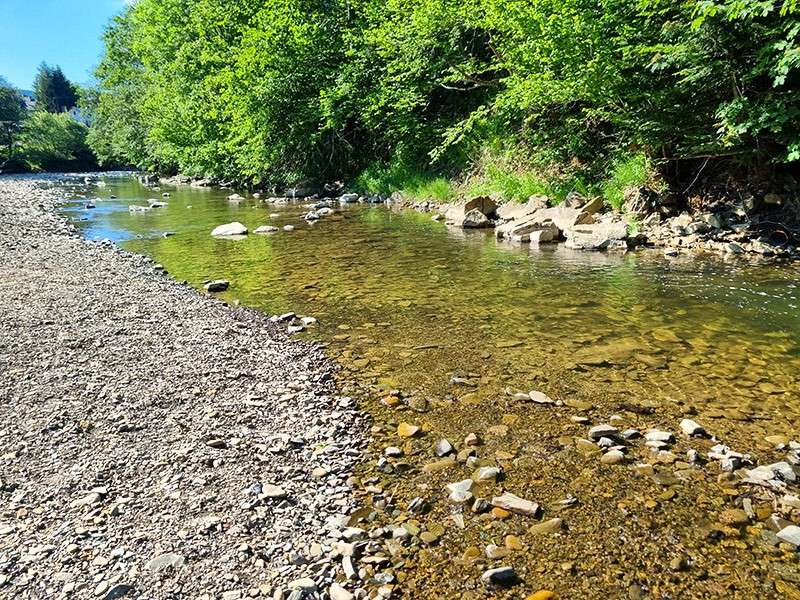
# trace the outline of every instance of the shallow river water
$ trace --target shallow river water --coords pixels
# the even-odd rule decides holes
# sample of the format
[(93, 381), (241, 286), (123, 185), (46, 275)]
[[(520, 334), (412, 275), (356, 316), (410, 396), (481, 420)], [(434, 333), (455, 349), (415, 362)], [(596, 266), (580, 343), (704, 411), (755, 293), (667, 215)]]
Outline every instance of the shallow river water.
[[(383, 493), (401, 508), (416, 496), (436, 498), (436, 505), (425, 517), (396, 513), (368, 517), (382, 523), (405, 523), (440, 534), (438, 541), (409, 556), (400, 551), (393, 574), (410, 597), (483, 597), (479, 582), (464, 581), (460, 570), (497, 566), (498, 561), (468, 555), (490, 543), (512, 549), (503, 563), (515, 564), (526, 585), (507, 597), (521, 597), (540, 588), (555, 589), (566, 597), (740, 597), (771, 596), (800, 583), (782, 575), (786, 567), (796, 573), (796, 560), (761, 544), (757, 531), (712, 541), (718, 511), (742, 503), (715, 471), (704, 475), (707, 484), (653, 485), (575, 451), (574, 438), (585, 437), (589, 426), (569, 417), (586, 417), (590, 424), (605, 422), (614, 414), (625, 427), (677, 429), (678, 421), (689, 415), (723, 443), (766, 460), (782, 458), (763, 437), (780, 434), (796, 439), (800, 414), (800, 274), (798, 266), (704, 256), (666, 258), (654, 251), (615, 254), (569, 251), (560, 246), (522, 247), (496, 242), (491, 233), (455, 231), (423, 214), (367, 205), (348, 205), (313, 225), (302, 220), (303, 204), (273, 205), (251, 198), (238, 204), (225, 200), (230, 191), (165, 186), (154, 192), (130, 178), (113, 178), (104, 187), (74, 188), (75, 202), (64, 209), (90, 239), (112, 239), (126, 249), (148, 255), (175, 277), (199, 288), (209, 279), (227, 279), (232, 285), (220, 298), (274, 313), (294, 312), (318, 318), (318, 325), (298, 336), (319, 340), (343, 367), (342, 378), (375, 419), (373, 463), (384, 446), (397, 445), (405, 452), (401, 468), (364, 473), (366, 505)], [(503, 467), (504, 478), (488, 496), (502, 488), (535, 499), (566, 522), (565, 530), (543, 545), (527, 537), (529, 524), (477, 516), (475, 528), (451, 520), (443, 485), (469, 476), (470, 472), (422, 472), (419, 465), (435, 460), (430, 449), (436, 438), (447, 437), (457, 448), (472, 431), (484, 439), (477, 455)], [(297, 229), (233, 241), (209, 236), (215, 226), (236, 220), (250, 227), (292, 224)], [(512, 392), (539, 390), (566, 406), (543, 407), (515, 399)], [(167, 207), (141, 213), (128, 211), (129, 204), (142, 204), (168, 190)], [(566, 515), (547, 507), (568, 496), (578, 497), (582, 507)], [(399, 422), (420, 425), (425, 436), (402, 440), (395, 430)], [(670, 570), (667, 564), (677, 555), (688, 555), (695, 567)], [(98, 198), (95, 209), (83, 209), (84, 198)], [(524, 550), (506, 538), (519, 533)], [(682, 439), (674, 453), (689, 448)]]

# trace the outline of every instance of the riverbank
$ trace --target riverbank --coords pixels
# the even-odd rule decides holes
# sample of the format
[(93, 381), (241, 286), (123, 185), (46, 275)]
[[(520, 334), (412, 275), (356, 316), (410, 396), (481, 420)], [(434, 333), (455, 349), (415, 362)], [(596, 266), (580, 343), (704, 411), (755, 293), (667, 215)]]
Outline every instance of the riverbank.
[(341, 567), (327, 556), (352, 505), (348, 480), (359, 457), (363, 422), (351, 399), (338, 396), (332, 382), (333, 366), (315, 345), (290, 341), (263, 313), (226, 305), (169, 279), (147, 259), (121, 251), (108, 244), (85, 241), (54, 210), (64, 195), (45, 177), (0, 178), (0, 261), (5, 266), (0, 288), (4, 304), (0, 344), (4, 389), (0, 410), (1, 494), (4, 506), (0, 522), (0, 596), (44, 598), (190, 598), (290, 597), (290, 588), (326, 591)]

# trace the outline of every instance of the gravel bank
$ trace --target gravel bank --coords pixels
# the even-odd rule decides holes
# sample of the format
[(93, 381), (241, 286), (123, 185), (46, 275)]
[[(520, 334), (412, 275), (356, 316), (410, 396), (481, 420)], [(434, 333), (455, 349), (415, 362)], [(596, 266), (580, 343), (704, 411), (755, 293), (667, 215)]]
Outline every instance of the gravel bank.
[(325, 597), (339, 566), (326, 558), (352, 505), (348, 478), (361, 453), (363, 422), (351, 399), (337, 396), (331, 377), (332, 366), (315, 346), (289, 341), (262, 313), (226, 306), (156, 272), (146, 259), (79, 238), (72, 227), (52, 212), (60, 194), (46, 178), (0, 178), (0, 293), (3, 299), (0, 333), (0, 502), (0, 596), (27, 598), (188, 598), (301, 597), (289, 588), (305, 587), (305, 597)]

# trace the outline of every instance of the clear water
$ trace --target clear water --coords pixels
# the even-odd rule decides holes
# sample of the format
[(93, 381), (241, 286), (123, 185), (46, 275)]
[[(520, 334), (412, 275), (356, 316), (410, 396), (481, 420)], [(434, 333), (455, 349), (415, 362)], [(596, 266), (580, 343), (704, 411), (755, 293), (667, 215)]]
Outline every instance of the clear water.
[[(571, 495), (580, 498), (581, 508), (565, 516), (570, 530), (553, 544), (525, 538), (525, 523), (468, 518), (465, 529), (453, 528), (443, 490), (445, 483), (470, 476), (468, 471), (408, 475), (364, 474), (403, 503), (419, 495), (442, 498), (418, 525), (446, 524), (446, 542), (413, 554), (403, 550), (403, 587), (415, 598), (481, 597), (475, 574), (498, 563), (462, 558), (465, 548), (503, 543), (505, 534), (520, 535), (534, 552), (517, 553), (507, 559), (524, 576), (527, 593), (544, 586), (585, 597), (622, 597), (636, 581), (660, 592), (660, 597), (769, 597), (782, 559), (755, 537), (718, 544), (706, 532), (719, 510), (738, 501), (713, 470), (692, 471), (693, 480), (667, 499), (655, 483), (611, 470), (562, 448), (588, 428), (570, 421), (570, 414), (588, 414), (596, 424), (617, 413), (631, 426), (677, 429), (678, 420), (689, 415), (734, 449), (758, 453), (763, 461), (783, 458), (762, 441), (765, 435), (783, 434), (796, 438), (800, 412), (800, 271), (797, 266), (708, 256), (666, 258), (654, 251), (614, 254), (569, 251), (560, 246), (516, 247), (497, 242), (490, 233), (453, 230), (423, 214), (365, 205), (346, 206), (316, 224), (304, 223), (302, 203), (276, 207), (252, 198), (238, 205), (225, 200), (230, 191), (183, 187), (148, 190), (131, 179), (110, 179), (106, 188), (77, 189), (76, 196), (100, 197), (94, 210), (77, 201), (65, 209), (91, 239), (109, 238), (164, 265), (172, 276), (200, 288), (207, 279), (228, 279), (232, 287), (221, 297), (273, 313), (293, 312), (318, 318), (319, 326), (299, 335), (317, 338), (343, 366), (343, 381), (354, 381), (376, 423), (373, 433), (376, 454), (386, 445), (402, 445), (408, 462), (418, 466), (431, 460), (431, 442), (442, 435), (457, 443), (470, 431), (485, 437), (479, 455), (503, 466), (503, 487), (546, 504)], [(235, 241), (210, 237), (212, 228), (236, 220), (250, 227), (292, 224), (297, 230)], [(537, 389), (569, 405), (556, 411), (514, 401), (507, 391)], [(664, 569), (677, 550), (697, 560), (694, 570), (679, 577)], [(429, 435), (417, 440), (398, 440), (394, 430), (401, 420), (421, 424)], [(127, 207), (159, 196), (169, 190), (168, 208), (131, 214)], [(397, 408), (385, 405), (389, 389), (399, 389), (406, 398)], [(451, 384), (454, 373), (469, 379), (469, 386)]]

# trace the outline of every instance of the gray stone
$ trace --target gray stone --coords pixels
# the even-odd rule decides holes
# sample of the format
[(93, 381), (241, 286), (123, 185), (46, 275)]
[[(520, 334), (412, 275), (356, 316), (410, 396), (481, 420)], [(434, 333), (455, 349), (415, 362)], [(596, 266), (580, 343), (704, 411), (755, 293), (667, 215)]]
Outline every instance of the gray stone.
[(465, 214), (461, 222), (461, 227), (466, 228), (484, 228), (491, 227), (492, 224), (488, 217), (478, 210), (474, 209)]
[(504, 566), (485, 571), (481, 576), (481, 580), (484, 584), (491, 585), (504, 585), (502, 586), (512, 585), (518, 581), (518, 580), (515, 570), (511, 567)]
[(164, 553), (152, 559), (145, 564), (145, 569), (154, 572), (159, 572), (165, 569), (172, 568), (179, 568), (185, 564), (185, 558), (181, 555), (173, 553)]
[(449, 497), (450, 501), (459, 504), (463, 504), (473, 499), (472, 489), (474, 484), (473, 479), (467, 479), (447, 485), (447, 489), (450, 493)]
[(454, 452), (454, 449), (451, 443), (447, 440), (443, 438), (437, 441), (434, 450), (437, 457), (443, 457), (448, 455)]
[(620, 432), (616, 427), (606, 424), (601, 424), (591, 428), (589, 431), (589, 438), (596, 441), (603, 437), (608, 437), (610, 436), (615, 437)]
[(205, 284), (204, 289), (208, 292), (214, 293), (226, 291), (229, 287), (229, 282), (225, 280), (215, 280)]
[(221, 237), (240, 236), (247, 235), (248, 231), (247, 227), (238, 222), (228, 223), (217, 227), (212, 231), (211, 235), (215, 237)]
[(782, 541), (790, 544), (796, 547), (800, 545), (800, 527), (793, 525), (789, 525), (777, 532), (778, 539)]
[(624, 241), (628, 236), (628, 228), (626, 223), (619, 221), (611, 221), (607, 222), (592, 224), (579, 224), (564, 231), (567, 238), (565, 246), (572, 249), (598, 250), (605, 249), (610, 249), (616, 241)]

